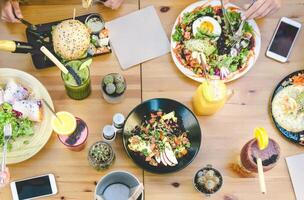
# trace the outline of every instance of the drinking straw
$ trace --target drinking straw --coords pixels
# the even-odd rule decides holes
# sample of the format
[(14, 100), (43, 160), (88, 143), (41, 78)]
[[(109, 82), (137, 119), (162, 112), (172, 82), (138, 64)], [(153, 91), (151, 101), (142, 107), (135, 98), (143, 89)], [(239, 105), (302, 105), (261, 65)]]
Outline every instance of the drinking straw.
[[(254, 130), (254, 134), (256, 139), (258, 143), (258, 147), (260, 151), (261, 151), (267, 147), (268, 145), (268, 136), (266, 130), (263, 128), (257, 128)], [(266, 187), (264, 174), (263, 170), (263, 166), (261, 158), (260, 159), (258, 155), (256, 155), (257, 161), (258, 172), (259, 180), (260, 190), (262, 194), (266, 194)], [(265, 143), (266, 141), (267, 145)]]
[(258, 174), (259, 178), (260, 192), (261, 190), (262, 194), (266, 194), (266, 188), (265, 179), (264, 175), (262, 162), (261, 158), (257, 158)]
[(65, 74), (69, 73), (68, 72), (67, 68), (49, 51), (46, 47), (42, 46), (40, 49), (57, 67)]
[(68, 66), (64, 66), (48, 49), (45, 47), (43, 46), (39, 49), (58, 67), (64, 74), (70, 73), (72, 75), (76, 82), (78, 86), (81, 85), (81, 78), (79, 76), (72, 67)]

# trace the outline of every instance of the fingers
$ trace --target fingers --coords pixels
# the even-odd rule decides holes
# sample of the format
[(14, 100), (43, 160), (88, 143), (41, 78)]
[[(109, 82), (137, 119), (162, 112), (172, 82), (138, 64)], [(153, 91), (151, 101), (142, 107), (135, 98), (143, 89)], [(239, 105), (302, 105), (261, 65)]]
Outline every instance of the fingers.
[(7, 22), (11, 22), (15, 23), (20, 21), (16, 19), (13, 12), (14, 12), (13, 6), (12, 5), (10, 1), (6, 1), (2, 9), (2, 13), (1, 18), (2, 19)]
[(3, 184), (0, 184), (0, 188), (5, 186), (5, 185), (9, 183), (10, 179), (10, 175), (9, 170), (10, 169), (6, 168), (5, 172), (1, 172), (0, 175), (0, 179), (5, 181), (4, 182)]
[(11, 1), (11, 4), (15, 13), (17, 17), (22, 18), (23, 18), (22, 13), (20, 8), (19, 3), (18, 1)]
[(246, 10), (245, 14), (244, 14), (246, 18), (251, 19), (252, 19), (252, 16), (256, 14), (266, 1), (267, 0), (258, 0), (247, 10)]
[(123, 1), (117, 1), (112, 5), (112, 9), (116, 10), (117, 9), (121, 6), (122, 2)]
[(107, 0), (104, 4), (105, 6), (110, 8), (113, 9), (118, 9), (120, 7), (123, 2), (123, 0)]
[(271, 5), (271, 1), (268, 0), (264, 1), (264, 2), (261, 7), (258, 7), (260, 8), (249, 17), (250, 19), (259, 18), (266, 16), (266, 11), (268, 10), (272, 10)]
[(267, 15), (272, 14), (276, 11), (281, 7), (281, 3), (280, 0), (257, 0), (245, 13), (245, 18), (249, 19), (260, 18), (261, 18)]
[(264, 17), (268, 15), (269, 15), (269, 13), (273, 10), (271, 9), (273, 8), (270, 7), (266, 8), (266, 9), (263, 13), (262, 15), (254, 17), (254, 18), (259, 19)]
[(112, 0), (109, 0), (105, 2), (104, 1), (104, 5), (107, 7), (111, 8), (112, 6)]

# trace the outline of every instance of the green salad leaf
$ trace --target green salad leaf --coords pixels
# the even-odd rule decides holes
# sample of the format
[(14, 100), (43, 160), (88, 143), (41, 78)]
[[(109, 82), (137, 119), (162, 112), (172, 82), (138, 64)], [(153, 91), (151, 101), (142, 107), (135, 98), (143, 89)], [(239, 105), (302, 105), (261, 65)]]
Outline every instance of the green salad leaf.
[(182, 30), (180, 26), (176, 26), (174, 34), (172, 35), (172, 39), (176, 42), (180, 42), (183, 38)]
[(218, 65), (216, 65), (220, 68), (225, 67), (229, 68), (232, 63), (233, 63), (234, 59), (235, 58), (230, 56), (224, 55), (220, 56), (219, 57)]
[(195, 12), (191, 12), (185, 13), (182, 19), (182, 22), (181, 23), (185, 25), (188, 25), (193, 22), (198, 18), (202, 16), (213, 16), (215, 14), (213, 8), (211, 6), (207, 6), (202, 9)]
[(254, 31), (252, 26), (250, 25), (248, 25), (250, 24), (246, 21), (243, 27), (243, 32), (246, 33), (246, 32), (253, 33)]
[[(34, 134), (33, 123), (33, 122), (26, 118), (18, 118), (15, 113), (14, 113), (11, 105), (7, 103), (3, 103), (0, 107), (0, 146), (3, 146), (3, 140), (4, 134), (3, 129), (6, 124), (10, 123), (12, 126), (12, 136), (11, 141), (13, 141), (18, 138), (22, 136), (30, 136)], [(8, 147), (11, 148), (11, 144), (9, 144)]]
[(238, 12), (233, 12), (229, 11), (231, 12), (227, 12), (227, 16), (230, 24), (234, 26), (238, 26), (241, 22), (241, 14)]

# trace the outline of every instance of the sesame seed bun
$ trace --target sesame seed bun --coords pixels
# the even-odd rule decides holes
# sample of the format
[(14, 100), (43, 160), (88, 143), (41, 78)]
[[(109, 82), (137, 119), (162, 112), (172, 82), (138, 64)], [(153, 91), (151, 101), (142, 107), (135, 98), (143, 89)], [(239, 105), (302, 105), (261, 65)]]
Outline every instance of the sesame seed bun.
[(52, 33), (53, 44), (56, 55), (57, 54), (61, 57), (66, 60), (72, 60), (81, 58), (86, 53), (88, 48), (89, 48), (90, 42), (90, 34), (88, 29), (83, 23), (78, 20), (74, 20), (72, 19), (70, 20), (66, 20), (62, 22), (56, 26)]

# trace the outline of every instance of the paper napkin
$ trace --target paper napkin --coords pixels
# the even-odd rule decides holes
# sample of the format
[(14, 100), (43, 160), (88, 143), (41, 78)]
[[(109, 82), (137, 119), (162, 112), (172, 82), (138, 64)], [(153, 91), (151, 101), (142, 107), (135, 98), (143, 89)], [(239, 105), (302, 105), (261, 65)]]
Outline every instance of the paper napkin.
[(289, 171), (290, 176), (292, 181), (293, 187), (296, 197), (297, 200), (304, 200), (304, 172), (303, 168), (304, 164), (304, 154), (298, 154), (300, 155), (291, 156), (286, 158), (286, 160)]
[(109, 34), (111, 43), (115, 53), (118, 59), (122, 69), (127, 69), (133, 66), (157, 57), (164, 55), (170, 51), (170, 44), (167, 36), (163, 28), (159, 18), (155, 9), (152, 5), (148, 7), (106, 23), (106, 26), (109, 30)]

